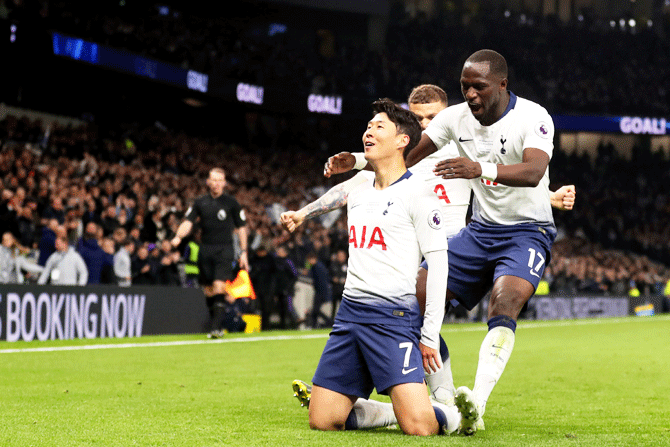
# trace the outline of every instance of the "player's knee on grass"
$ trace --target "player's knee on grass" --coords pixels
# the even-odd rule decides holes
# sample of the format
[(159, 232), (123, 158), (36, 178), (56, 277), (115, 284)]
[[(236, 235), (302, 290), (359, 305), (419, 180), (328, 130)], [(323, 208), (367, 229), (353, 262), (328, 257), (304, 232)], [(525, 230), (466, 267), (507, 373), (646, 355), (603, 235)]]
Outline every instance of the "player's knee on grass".
[(407, 383), (393, 387), (388, 391), (392, 401), (395, 414), (397, 418), (399, 426), (404, 433), (409, 435), (426, 436), (437, 434), (439, 431), (439, 425), (435, 416), (435, 411), (432, 406), (425, 391), (425, 385), (417, 383)]
[(349, 397), (315, 385), (312, 389), (309, 408), (309, 424), (311, 429), (323, 431), (333, 431), (344, 430), (346, 427), (346, 422), (354, 404), (355, 398)]
[(403, 432), (408, 435), (419, 436), (428, 436), (437, 434), (439, 431), (439, 426), (435, 418), (434, 410), (430, 406), (430, 411), (421, 415), (398, 417), (398, 424)]

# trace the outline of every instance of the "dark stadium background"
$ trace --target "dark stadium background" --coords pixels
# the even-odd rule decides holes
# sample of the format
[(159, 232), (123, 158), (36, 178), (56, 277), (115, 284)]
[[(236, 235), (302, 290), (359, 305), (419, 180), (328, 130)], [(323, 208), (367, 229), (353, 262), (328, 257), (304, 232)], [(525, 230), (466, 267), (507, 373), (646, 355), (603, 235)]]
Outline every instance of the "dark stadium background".
[[(510, 68), (510, 90), (544, 105), (552, 115), (568, 118), (577, 127), (558, 128), (555, 153), (550, 168), (553, 189), (563, 184), (577, 185), (577, 206), (570, 212), (554, 213), (562, 238), (555, 246), (549, 277), (553, 293), (567, 299), (583, 296), (627, 297), (635, 287), (646, 300), (637, 298), (636, 304), (655, 303), (656, 312), (667, 309), (670, 256), (670, 139), (666, 122), (670, 120), (670, 3), (666, 0), (572, 0), (330, 1), (285, 0), (236, 2), (107, 0), (103, 1), (5, 0), (0, 8), (0, 50), (3, 58), (0, 102), (15, 108), (76, 118), (96, 127), (104, 138), (135, 138), (144, 129), (156, 126), (240, 148), (267, 165), (261, 174), (259, 165), (241, 166), (254, 180), (231, 182), (233, 192), (266, 207), (260, 178), (276, 169), (276, 156), (290, 159), (292, 165), (301, 165), (304, 178), (298, 180), (303, 198), (313, 197), (312, 188), (331, 186), (336, 179), (323, 180), (318, 167), (327, 157), (342, 150), (356, 151), (371, 100), (387, 96), (402, 103), (413, 85), (430, 82), (444, 87), (452, 104), (461, 101), (457, 78), (463, 61), (473, 50), (490, 47), (506, 55)], [(133, 73), (70, 55), (54, 55), (53, 33), (116, 50), (131, 57), (208, 75), (208, 92), (204, 93), (149, 76), (136, 65)], [(283, 236), (277, 225), (268, 228), (270, 250), (287, 243), (295, 265), (300, 266), (307, 248), (319, 248), (326, 263), (338, 246), (322, 227), (314, 224), (298, 237)], [(167, 36), (101, 31), (105, 23), (129, 23), (150, 29), (162, 20), (194, 38), (171, 54), (155, 44)], [(616, 127), (607, 127), (602, 121), (620, 122), (621, 116), (654, 119), (654, 132), (626, 136)], [(342, 99), (341, 115), (306, 110), (309, 94)], [(264, 87), (265, 104), (259, 105), (239, 101), (234, 94), (239, 83)], [(294, 198), (282, 204), (295, 207), (300, 203)], [(607, 312), (605, 304), (592, 312)], [(608, 271), (614, 271), (615, 279), (607, 279)], [(323, 240), (334, 244), (323, 249)], [(3, 146), (10, 141), (3, 132)]]

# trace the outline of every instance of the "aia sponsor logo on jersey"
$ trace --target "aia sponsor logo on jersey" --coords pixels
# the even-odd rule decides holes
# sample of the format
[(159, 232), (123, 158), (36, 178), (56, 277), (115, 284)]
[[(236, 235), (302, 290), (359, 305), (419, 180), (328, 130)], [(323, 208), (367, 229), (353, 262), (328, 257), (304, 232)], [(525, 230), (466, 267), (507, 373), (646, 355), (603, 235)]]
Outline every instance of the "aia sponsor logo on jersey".
[(374, 227), (371, 232), (369, 239), (366, 239), (369, 230), (368, 230), (367, 226), (362, 226), (357, 229), (356, 226), (352, 225), (349, 230), (349, 243), (351, 248), (361, 248), (370, 249), (374, 247), (380, 247), (384, 252), (387, 248), (382, 231), (379, 227)]

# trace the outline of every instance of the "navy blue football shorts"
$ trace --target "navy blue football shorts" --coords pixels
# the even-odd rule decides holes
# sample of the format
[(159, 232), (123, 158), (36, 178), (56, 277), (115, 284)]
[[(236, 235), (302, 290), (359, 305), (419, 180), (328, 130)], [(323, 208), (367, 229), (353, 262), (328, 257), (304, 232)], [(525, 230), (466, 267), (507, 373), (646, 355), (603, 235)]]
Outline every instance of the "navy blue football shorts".
[[(552, 245), (557, 233), (553, 227), (534, 224), (502, 225), (486, 225), (473, 221), (455, 235), (449, 239), (448, 257), (448, 290), (457, 295), (459, 303), (469, 310), (475, 307), (492, 287), (494, 282), (501, 276), (515, 276), (528, 280), (536, 289), (550, 258)], [(425, 260), (421, 266), (427, 268)]]
[(379, 394), (386, 394), (390, 387), (405, 383), (423, 383), (424, 377), (422, 358), (419, 348), (420, 328), (397, 325), (375, 324), (366, 324), (336, 321), (322, 354), (312, 381), (316, 385), (342, 394), (355, 396), (367, 399), (375, 387)]

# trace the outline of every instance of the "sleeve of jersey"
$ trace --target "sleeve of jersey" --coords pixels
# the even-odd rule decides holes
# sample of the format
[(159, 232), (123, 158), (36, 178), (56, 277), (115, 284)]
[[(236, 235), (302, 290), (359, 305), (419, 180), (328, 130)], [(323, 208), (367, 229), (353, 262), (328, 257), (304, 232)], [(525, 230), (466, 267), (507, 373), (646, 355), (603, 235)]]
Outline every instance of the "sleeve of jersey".
[(236, 201), (235, 200), (233, 210), (234, 208), (233, 218), (235, 225), (236, 228), (240, 228), (246, 224), (246, 216), (244, 210), (240, 204)]
[(194, 223), (195, 223), (199, 214), (199, 203), (197, 199), (187, 210), (184, 217), (188, 220)]
[(525, 127), (524, 132), (525, 136), (523, 146), (523, 148), (536, 148), (545, 151), (551, 159), (553, 153), (554, 125), (551, 116), (543, 109), (525, 122)]
[(453, 139), (449, 123), (453, 121), (454, 119), (453, 113), (454, 109), (448, 107), (437, 114), (433, 120), (429, 124), (424, 133), (428, 136), (438, 149), (438, 150), (448, 144)]
[(446, 231), (439, 202), (435, 196), (422, 184), (422, 188), (418, 190), (412, 201), (413, 209), (413, 220), (420, 248), (429, 265), (426, 289), (426, 307), (423, 326), (421, 332), (421, 343), (433, 349), (439, 349), (439, 331), (444, 317), (447, 280), (447, 249), (448, 245)]
[(411, 204), (412, 208), (412, 219), (421, 251), (424, 255), (432, 251), (447, 250), (446, 226), (444, 224), (444, 216), (442, 215), (441, 206), (436, 196), (423, 183), (420, 184), (412, 198)]
[(446, 297), (448, 273), (448, 254), (446, 250), (428, 252), (425, 257), (428, 265), (428, 269), (426, 287), (426, 301), (423, 324), (421, 331), (421, 343), (426, 346), (438, 350), (439, 348), (439, 333), (444, 318), (446, 302)]

